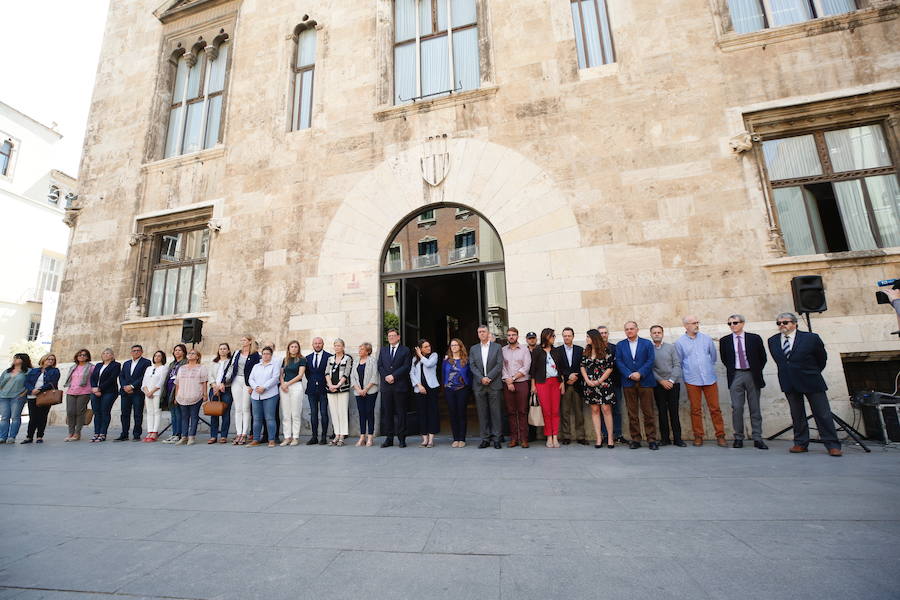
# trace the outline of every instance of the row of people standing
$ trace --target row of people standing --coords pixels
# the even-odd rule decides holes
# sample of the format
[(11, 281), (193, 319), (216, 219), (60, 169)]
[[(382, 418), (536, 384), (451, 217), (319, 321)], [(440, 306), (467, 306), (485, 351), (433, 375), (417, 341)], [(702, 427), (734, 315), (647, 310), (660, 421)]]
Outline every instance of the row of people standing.
[(29, 408), (29, 419), (26, 436), (22, 443), (42, 443), (51, 406), (37, 404), (37, 398), (43, 392), (57, 389), (60, 375), (55, 354), (46, 354), (39, 359), (36, 367), (32, 367), (30, 355), (23, 353), (18, 353), (13, 356), (12, 365), (0, 374), (0, 444), (14, 444), (21, 425), (21, 416), (26, 402)]

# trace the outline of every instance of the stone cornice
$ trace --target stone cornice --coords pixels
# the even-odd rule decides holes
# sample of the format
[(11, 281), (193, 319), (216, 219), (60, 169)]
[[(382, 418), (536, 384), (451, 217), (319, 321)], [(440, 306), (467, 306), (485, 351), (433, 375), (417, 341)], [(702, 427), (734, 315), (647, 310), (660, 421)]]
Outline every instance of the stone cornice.
[(495, 95), (499, 89), (496, 85), (452, 94), (448, 96), (427, 100), (420, 100), (412, 103), (378, 109), (374, 113), (375, 121), (383, 121), (455, 106), (466, 103), (484, 100)]
[(163, 23), (168, 23), (181, 17), (189, 15), (229, 1), (231, 0), (169, 0), (152, 13)]

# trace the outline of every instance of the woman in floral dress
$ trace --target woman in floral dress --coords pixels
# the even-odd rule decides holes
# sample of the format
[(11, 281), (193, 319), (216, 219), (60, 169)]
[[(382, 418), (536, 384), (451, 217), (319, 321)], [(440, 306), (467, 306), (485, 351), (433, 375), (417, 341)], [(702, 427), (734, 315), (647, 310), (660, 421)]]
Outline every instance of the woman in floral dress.
[(581, 364), (581, 373), (584, 381), (583, 392), (585, 403), (591, 406), (593, 427), (595, 432), (595, 448), (602, 448), (600, 415), (601, 410), (608, 434), (607, 447), (612, 449), (614, 445), (612, 418), (612, 408), (616, 401), (611, 379), (613, 373), (614, 361), (608, 349), (606, 342), (602, 339), (598, 330), (592, 329), (586, 332), (590, 342), (585, 348)]

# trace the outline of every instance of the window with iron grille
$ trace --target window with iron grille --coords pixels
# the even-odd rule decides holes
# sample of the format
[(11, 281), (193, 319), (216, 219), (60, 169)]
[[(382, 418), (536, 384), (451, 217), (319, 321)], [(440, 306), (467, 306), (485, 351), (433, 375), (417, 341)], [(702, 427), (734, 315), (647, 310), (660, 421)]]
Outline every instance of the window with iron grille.
[(159, 233), (150, 283), (148, 316), (155, 316), (196, 312), (200, 309), (205, 289), (210, 233), (209, 228)]

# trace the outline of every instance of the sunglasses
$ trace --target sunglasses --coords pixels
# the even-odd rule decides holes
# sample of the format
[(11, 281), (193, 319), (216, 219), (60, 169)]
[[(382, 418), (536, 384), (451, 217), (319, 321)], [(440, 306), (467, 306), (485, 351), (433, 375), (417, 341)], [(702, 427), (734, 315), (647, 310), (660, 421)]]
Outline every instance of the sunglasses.
[(789, 324), (794, 322), (795, 321), (785, 320), (783, 321), (776, 321), (776, 325), (780, 326)]
[(726, 325), (732, 326), (737, 325), (743, 323), (742, 321), (731, 321), (726, 323), (728, 324)]

